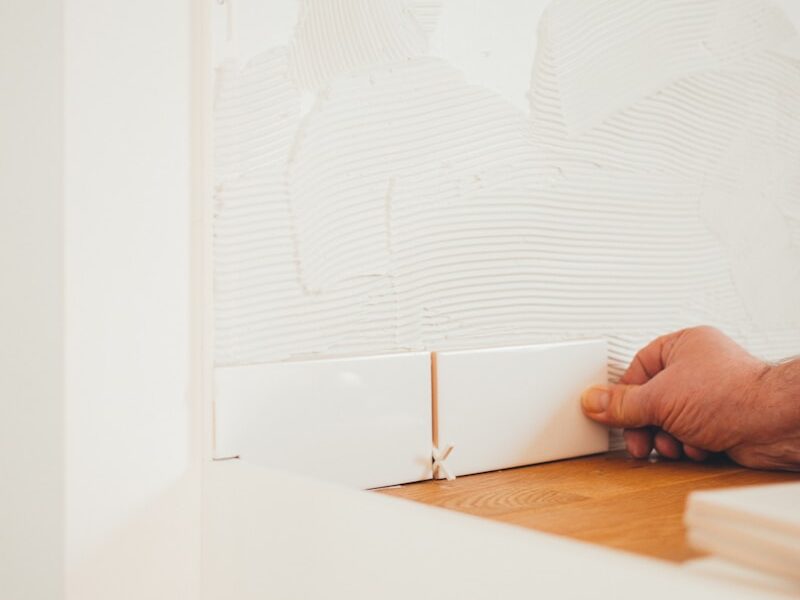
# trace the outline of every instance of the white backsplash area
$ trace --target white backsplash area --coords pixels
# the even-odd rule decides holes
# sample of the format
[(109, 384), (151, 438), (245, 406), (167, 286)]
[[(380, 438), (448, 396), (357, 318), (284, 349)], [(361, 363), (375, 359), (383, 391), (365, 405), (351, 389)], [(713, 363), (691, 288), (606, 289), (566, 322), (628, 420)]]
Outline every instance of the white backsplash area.
[[(800, 43), (790, 17), (777, 4), (763, 0), (627, 0), (599, 3), (588, 0), (520, 1), (408, 0), (238, 0), (230, 42), (216, 35), (215, 162), (215, 363), (226, 366), (304, 358), (524, 344), (592, 337), (608, 339), (610, 375), (617, 378), (636, 350), (657, 334), (702, 322), (718, 326), (758, 354), (773, 360), (800, 350)], [(215, 25), (223, 32), (227, 12), (220, 8)]]

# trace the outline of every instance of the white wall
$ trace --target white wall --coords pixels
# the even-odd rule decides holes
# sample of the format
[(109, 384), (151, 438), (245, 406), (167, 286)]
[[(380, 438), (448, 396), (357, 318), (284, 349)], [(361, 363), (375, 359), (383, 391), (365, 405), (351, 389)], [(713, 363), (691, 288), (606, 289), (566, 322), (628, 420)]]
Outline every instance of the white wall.
[(193, 599), (199, 596), (200, 550), (200, 436), (202, 409), (190, 377), (192, 300), (190, 292), (191, 2), (68, 0), (61, 2), (3, 2), (0, 6), (0, 269), (3, 291), (0, 295), (0, 380), (3, 384), (0, 441), (0, 593), (3, 599)]
[(57, 1), (0, 2), (0, 203), (0, 418), (0, 595), (5, 600), (57, 600), (63, 597), (64, 530), (64, 498), (63, 313), (62, 219), (63, 118), (61, 5)]
[(65, 12), (65, 161), (67, 513), (67, 597), (77, 600), (197, 598), (200, 554), (199, 408), (190, 386), (190, 70), (191, 62), (190, 1), (67, 0)]
[(769, 0), (725, 1), (461, 0), (237, 1), (232, 41), (226, 41), (226, 7), (214, 8), (217, 75), (215, 146), (215, 361), (222, 366), (323, 356), (534, 343), (568, 338), (607, 337), (612, 376), (620, 374), (638, 348), (660, 333), (701, 323), (719, 326), (760, 356), (774, 359), (795, 353), (800, 345), (800, 321), (794, 300), (800, 292), (800, 84), (791, 15)]

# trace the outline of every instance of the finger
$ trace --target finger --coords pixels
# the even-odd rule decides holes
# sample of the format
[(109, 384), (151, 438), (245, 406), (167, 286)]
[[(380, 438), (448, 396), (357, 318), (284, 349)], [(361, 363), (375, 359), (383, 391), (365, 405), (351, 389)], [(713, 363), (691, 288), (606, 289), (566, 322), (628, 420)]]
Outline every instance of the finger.
[(672, 342), (679, 332), (674, 332), (654, 339), (637, 353), (626, 371), (620, 379), (620, 383), (642, 385), (646, 383), (666, 367), (664, 357), (666, 353), (664, 351), (665, 347)]
[(653, 431), (647, 427), (644, 428), (626, 429), (623, 433), (626, 448), (630, 455), (640, 459), (649, 456), (653, 448)]
[(689, 458), (694, 461), (698, 461), (699, 462), (704, 461), (709, 457), (709, 452), (705, 450), (686, 444), (684, 444), (683, 447), (684, 454)]
[(675, 460), (681, 458), (682, 454), (682, 445), (671, 435), (663, 431), (659, 431), (655, 434), (654, 441), (654, 446), (660, 455)]
[(655, 418), (656, 414), (651, 398), (652, 394), (647, 386), (617, 384), (608, 386), (593, 386), (584, 391), (581, 398), (583, 411), (589, 418), (612, 427), (631, 428), (637, 428), (652, 425), (659, 425)]

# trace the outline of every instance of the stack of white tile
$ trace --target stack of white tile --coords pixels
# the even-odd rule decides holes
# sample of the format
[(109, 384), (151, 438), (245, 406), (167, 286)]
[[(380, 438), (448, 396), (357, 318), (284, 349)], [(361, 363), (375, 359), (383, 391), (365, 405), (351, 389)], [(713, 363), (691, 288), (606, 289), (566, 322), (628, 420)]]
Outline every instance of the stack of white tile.
[(696, 548), (741, 565), (786, 578), (795, 582), (800, 592), (800, 481), (789, 483), (711, 491), (694, 492), (689, 498), (685, 515), (689, 542)]

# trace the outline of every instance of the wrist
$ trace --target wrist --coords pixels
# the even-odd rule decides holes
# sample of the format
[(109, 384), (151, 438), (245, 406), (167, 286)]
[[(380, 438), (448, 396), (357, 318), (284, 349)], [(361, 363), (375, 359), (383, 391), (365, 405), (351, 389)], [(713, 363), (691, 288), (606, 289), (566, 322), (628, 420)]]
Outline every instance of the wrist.
[(751, 406), (757, 411), (762, 411), (775, 417), (780, 417), (786, 426), (800, 428), (800, 360), (794, 360), (775, 364), (765, 363), (763, 367), (758, 371), (753, 379), (749, 395), (751, 399)]

